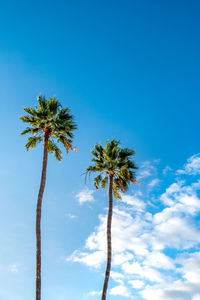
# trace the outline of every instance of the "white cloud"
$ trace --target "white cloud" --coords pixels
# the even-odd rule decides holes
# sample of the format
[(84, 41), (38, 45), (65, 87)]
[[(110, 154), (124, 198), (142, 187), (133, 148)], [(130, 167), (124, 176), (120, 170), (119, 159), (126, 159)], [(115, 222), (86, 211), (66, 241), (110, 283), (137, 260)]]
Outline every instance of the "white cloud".
[(172, 217), (167, 220), (155, 226), (155, 235), (159, 241), (163, 246), (163, 248), (167, 247), (171, 247), (177, 249), (189, 249), (189, 248), (197, 245), (200, 241), (200, 236), (198, 230), (195, 229), (187, 220), (187, 219), (175, 217)]
[(123, 284), (124, 275), (122, 273), (111, 271), (111, 274), (110, 275), (113, 280), (118, 283)]
[(200, 294), (196, 294), (192, 299), (193, 300), (200, 300)]
[(178, 170), (177, 172), (178, 174), (182, 174), (195, 175), (200, 174), (200, 153), (199, 153), (197, 154), (196, 154), (192, 156), (188, 159), (186, 164), (185, 164), (183, 169), (182, 170)]
[[(176, 181), (169, 185), (164, 192), (153, 201), (158, 205), (153, 207), (148, 206), (148, 201), (151, 201), (152, 197), (151, 192), (147, 197), (144, 193), (136, 192), (131, 195), (123, 195), (122, 200), (119, 204), (114, 206), (113, 212), (112, 233), (112, 267), (111, 278), (119, 284), (110, 290), (110, 295), (120, 295), (130, 298), (134, 295), (136, 299), (157, 300), (198, 300), (200, 293), (200, 254), (197, 250), (200, 243), (200, 231), (197, 223), (195, 223), (195, 218), (200, 216), (200, 200), (198, 196), (198, 191), (200, 188), (200, 180), (195, 182)], [(101, 274), (104, 274), (106, 255), (106, 227), (107, 215), (103, 214), (99, 216), (99, 224), (89, 236), (86, 241), (83, 249), (74, 252), (68, 260), (76, 262), (80, 262), (90, 267), (100, 268)], [(145, 167), (150, 166), (146, 162)]]
[(140, 289), (144, 286), (144, 282), (141, 280), (131, 280), (127, 282), (131, 285), (133, 285), (131, 286), (135, 289)]
[(124, 275), (122, 273), (111, 271), (111, 277), (115, 280), (119, 279), (123, 279), (124, 277)]
[(146, 161), (141, 164), (137, 173), (137, 179), (139, 180), (144, 179), (156, 174), (157, 170), (156, 169), (156, 165), (158, 164), (160, 160), (158, 159), (157, 159), (153, 161)]
[(9, 266), (9, 271), (12, 273), (18, 273), (19, 269), (18, 271), (18, 267), (17, 264), (13, 264)]
[(143, 179), (152, 175), (152, 170), (150, 169), (141, 169), (143, 170), (139, 171), (139, 173), (137, 177), (139, 180), (142, 179)]
[(176, 182), (172, 184), (167, 188), (165, 193), (164, 193), (160, 196), (161, 202), (162, 200), (164, 204), (169, 206), (173, 205), (174, 201), (174, 197), (175, 198), (177, 194), (175, 194), (180, 192), (181, 185), (182, 186), (184, 183), (184, 181), (178, 181), (180, 182)]
[(125, 273), (130, 274), (138, 275), (141, 278), (147, 279), (152, 282), (160, 282), (162, 281), (162, 277), (159, 271), (153, 268), (148, 267), (144, 266), (138, 262), (135, 262), (131, 263), (126, 263), (122, 265), (122, 269)]
[(68, 218), (73, 219), (77, 219), (79, 217), (70, 213), (68, 213), (67, 216)]
[(188, 282), (193, 284), (200, 285), (200, 275), (199, 277), (200, 271), (200, 252), (194, 252), (196, 253), (183, 254), (178, 257), (176, 261), (183, 266), (179, 268), (179, 273), (180, 271), (183, 275), (183, 279), (184, 277)]
[[(168, 189), (167, 187), (165, 194), (164, 192), (160, 197), (160, 199), (166, 206), (170, 206), (170, 210), (179, 211), (185, 212), (190, 214), (194, 214), (200, 211), (200, 201), (197, 195), (197, 190), (199, 190), (200, 188), (200, 182), (198, 181), (188, 186), (184, 185), (185, 181), (178, 181), (178, 182), (171, 184)], [(167, 209), (163, 210), (166, 212)]]
[(115, 266), (123, 264), (124, 262), (132, 260), (134, 257), (132, 253), (128, 252), (122, 252), (118, 253), (115, 253), (115, 254), (113, 258), (113, 265), (117, 265)]
[(122, 285), (119, 285), (115, 287), (110, 290), (110, 295), (116, 296), (131, 297), (131, 296), (130, 292), (126, 286)]
[(156, 300), (186, 300), (190, 299), (192, 293), (192, 289), (191, 288), (188, 284), (184, 283), (179, 280), (176, 281), (171, 283), (165, 284), (157, 284), (153, 286), (147, 285), (141, 293), (144, 299), (149, 300), (155, 299)]
[(76, 195), (76, 197), (81, 205), (85, 203), (86, 202), (92, 202), (94, 201), (94, 197), (93, 196), (94, 190), (91, 190), (87, 188), (84, 189)]
[(132, 206), (136, 209), (138, 210), (136, 211), (141, 211), (145, 209), (146, 205), (140, 198), (142, 196), (141, 193), (135, 193), (135, 195), (129, 195), (123, 194), (121, 195), (121, 199), (120, 201), (128, 205)]
[(102, 292), (100, 291), (92, 291), (88, 293), (84, 296), (84, 298), (88, 298), (92, 296), (96, 296), (101, 295)]
[[(116, 206), (113, 210), (112, 231), (112, 236), (113, 252), (118, 253), (126, 251), (131, 250), (142, 255), (146, 255), (148, 252), (145, 243), (137, 237), (138, 234), (141, 230), (144, 222), (139, 217), (133, 218), (130, 213), (125, 211), (121, 209)], [(99, 220), (100, 218), (100, 224), (97, 228), (97, 230), (90, 235), (86, 242), (86, 248), (91, 250), (95, 250), (99, 249), (104, 252), (106, 248), (106, 228), (107, 216), (100, 215)]]
[(155, 251), (150, 253), (149, 254), (146, 258), (143, 263), (145, 266), (157, 268), (161, 269), (166, 270), (174, 269), (174, 264), (172, 259), (167, 256), (163, 253), (159, 251)]
[(99, 268), (101, 265), (105, 260), (106, 256), (104, 251), (96, 251), (91, 253), (85, 252), (81, 252), (77, 250), (78, 251), (74, 251), (74, 253), (69, 257), (65, 260), (68, 261), (79, 262), (84, 264), (90, 267), (92, 267)]

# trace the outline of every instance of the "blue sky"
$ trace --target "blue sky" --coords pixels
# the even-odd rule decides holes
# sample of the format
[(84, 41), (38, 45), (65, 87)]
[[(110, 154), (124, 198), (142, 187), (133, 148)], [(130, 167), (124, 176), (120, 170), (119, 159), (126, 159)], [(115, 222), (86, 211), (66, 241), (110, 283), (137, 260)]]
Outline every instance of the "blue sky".
[(135, 160), (139, 168), (138, 179), (142, 182), (141, 186), (131, 187), (127, 195), (123, 197), (121, 202), (116, 201), (113, 223), (113, 271), (109, 286), (109, 299), (117, 299), (194, 300), (200, 299), (199, 278), (200, 265), (199, 238), (199, 222), (200, 204), (199, 191), (200, 151), (199, 130), (200, 36), (199, 3), (195, 1), (114, 1), (1, 1), (0, 18), (0, 63), (1, 159), (0, 182), (1, 189), (0, 232), (1, 241), (0, 248), (0, 300), (34, 299), (35, 279), (35, 207), (41, 172), (42, 146), (27, 153), (24, 147), (26, 140), (20, 134), (24, 127), (19, 121), (23, 106), (35, 106), (38, 93), (57, 97), (64, 107), (70, 107), (79, 128), (76, 133), (74, 142), (79, 152), (64, 155), (62, 163), (57, 163), (53, 157), (49, 156), (47, 182), (43, 203), (42, 226), (43, 273), (42, 290), (45, 300), (88, 299), (100, 299), (98, 293), (102, 287), (105, 258), (104, 226), (107, 203), (106, 191), (95, 191), (91, 180), (85, 185), (83, 174), (91, 159), (90, 150), (96, 142), (105, 143), (106, 139), (118, 138), (123, 145), (136, 150)]

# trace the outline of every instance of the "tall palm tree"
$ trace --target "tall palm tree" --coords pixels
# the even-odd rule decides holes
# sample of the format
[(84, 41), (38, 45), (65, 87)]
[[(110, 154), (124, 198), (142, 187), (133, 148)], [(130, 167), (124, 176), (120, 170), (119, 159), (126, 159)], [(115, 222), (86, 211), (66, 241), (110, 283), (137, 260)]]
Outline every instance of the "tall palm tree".
[(20, 135), (31, 134), (32, 136), (28, 138), (28, 141), (25, 147), (28, 152), (30, 148), (35, 148), (39, 142), (43, 142), (43, 155), (42, 172), (40, 186), (37, 200), (36, 221), (36, 300), (41, 300), (41, 212), (43, 193), (45, 188), (47, 163), (48, 157), (48, 153), (53, 153), (58, 161), (61, 161), (62, 157), (62, 153), (56, 143), (57, 142), (61, 144), (66, 148), (67, 152), (70, 150), (76, 150), (72, 145), (73, 131), (77, 128), (69, 109), (67, 108), (62, 108), (59, 102), (55, 98), (51, 98), (47, 99), (40, 95), (37, 100), (38, 100), (38, 104), (35, 109), (31, 108), (24, 108), (24, 111), (28, 113), (28, 115), (22, 116), (20, 118), (23, 122), (31, 124), (29, 128), (28, 126)]
[(109, 183), (109, 204), (107, 222), (107, 263), (102, 293), (101, 300), (106, 300), (107, 288), (110, 274), (111, 266), (111, 257), (112, 253), (111, 246), (111, 224), (112, 220), (113, 200), (113, 193), (115, 198), (120, 199), (121, 197), (120, 192), (126, 192), (128, 189), (130, 183), (136, 183), (135, 176), (135, 171), (137, 168), (134, 162), (130, 159), (135, 153), (135, 151), (126, 148), (122, 148), (119, 146), (119, 142), (113, 139), (111, 142), (107, 141), (105, 146), (99, 145), (101, 144), (96, 144), (94, 148), (91, 152), (93, 155), (92, 161), (94, 165), (88, 167), (86, 174), (93, 172), (101, 173), (94, 179), (94, 184), (97, 190), (101, 184), (101, 188), (106, 188), (108, 181)]

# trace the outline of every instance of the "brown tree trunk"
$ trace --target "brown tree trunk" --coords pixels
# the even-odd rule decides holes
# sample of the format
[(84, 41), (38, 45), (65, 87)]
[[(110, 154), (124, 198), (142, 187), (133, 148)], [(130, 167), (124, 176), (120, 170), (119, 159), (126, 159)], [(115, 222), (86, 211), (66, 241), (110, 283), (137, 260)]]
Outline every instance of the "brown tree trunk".
[(42, 201), (46, 180), (46, 171), (47, 167), (48, 151), (48, 144), (49, 134), (44, 132), (43, 158), (42, 172), (40, 186), (37, 202), (36, 219), (36, 300), (41, 300), (41, 215)]
[(107, 263), (105, 275), (103, 288), (101, 300), (106, 300), (106, 296), (108, 284), (109, 278), (110, 277), (111, 261), (112, 250), (111, 245), (111, 226), (112, 218), (113, 200), (113, 191), (112, 193), (113, 185), (113, 175), (109, 175), (109, 205), (107, 221)]

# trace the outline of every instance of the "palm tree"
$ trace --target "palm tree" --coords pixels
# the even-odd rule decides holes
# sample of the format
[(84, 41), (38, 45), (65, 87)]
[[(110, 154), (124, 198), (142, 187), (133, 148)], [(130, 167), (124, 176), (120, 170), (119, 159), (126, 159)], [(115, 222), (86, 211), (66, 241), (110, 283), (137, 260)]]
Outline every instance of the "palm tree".
[(29, 128), (28, 126), (20, 135), (28, 134), (26, 133), (33, 135), (27, 139), (28, 141), (25, 147), (28, 152), (30, 148), (35, 148), (39, 142), (43, 142), (43, 157), (42, 172), (40, 186), (37, 200), (36, 221), (36, 300), (41, 300), (41, 212), (43, 193), (45, 188), (47, 163), (48, 157), (48, 153), (53, 153), (58, 161), (61, 161), (62, 157), (62, 153), (56, 143), (57, 142), (61, 144), (66, 148), (67, 152), (70, 150), (77, 150), (72, 145), (73, 131), (77, 128), (69, 109), (67, 108), (62, 108), (59, 102), (55, 98), (51, 98), (47, 99), (40, 95), (37, 100), (38, 100), (38, 104), (35, 109), (31, 108), (24, 108), (24, 111), (28, 113), (28, 115), (22, 116), (20, 118), (23, 122), (31, 124)]
[(111, 264), (111, 257), (112, 253), (111, 248), (111, 224), (112, 220), (113, 200), (113, 193), (115, 198), (120, 199), (121, 197), (120, 192), (126, 192), (128, 189), (130, 183), (135, 183), (135, 171), (137, 168), (134, 162), (129, 158), (134, 155), (135, 151), (125, 148), (124, 149), (119, 146), (120, 143), (114, 139), (111, 142), (107, 141), (105, 147), (97, 143), (94, 148), (91, 152), (94, 157), (91, 161), (95, 164), (88, 167), (86, 174), (93, 172), (101, 173), (94, 179), (94, 184), (97, 190), (99, 189), (100, 183), (102, 188), (106, 188), (108, 182), (109, 180), (109, 204), (107, 222), (107, 263), (102, 293), (101, 300), (106, 300), (107, 288), (110, 274)]

